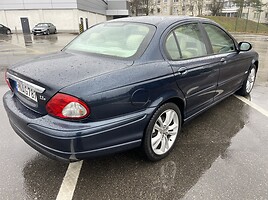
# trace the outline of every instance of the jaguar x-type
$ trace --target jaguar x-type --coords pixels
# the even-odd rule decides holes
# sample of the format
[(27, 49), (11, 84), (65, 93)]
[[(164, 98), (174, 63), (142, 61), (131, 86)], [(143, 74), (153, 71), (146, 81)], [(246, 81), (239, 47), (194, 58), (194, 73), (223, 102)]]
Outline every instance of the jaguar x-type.
[(226, 31), (222, 27), (210, 20), (201, 18), (178, 17), (139, 17), (118, 19), (94, 25), (67, 45), (63, 50), (55, 54), (45, 55), (17, 64), (8, 68), (6, 74), (6, 81), (10, 88), (3, 98), (4, 103), (11, 125), (17, 134), (35, 149), (48, 156), (69, 161), (74, 161), (90, 157), (109, 154), (134, 148), (141, 147), (148, 159), (155, 161), (163, 158), (168, 155), (173, 148), (177, 137), (183, 124), (208, 108), (234, 93), (238, 92), (243, 95), (248, 95), (252, 90), (258, 68), (258, 55), (252, 48), (251, 44), (247, 42), (238, 42)]

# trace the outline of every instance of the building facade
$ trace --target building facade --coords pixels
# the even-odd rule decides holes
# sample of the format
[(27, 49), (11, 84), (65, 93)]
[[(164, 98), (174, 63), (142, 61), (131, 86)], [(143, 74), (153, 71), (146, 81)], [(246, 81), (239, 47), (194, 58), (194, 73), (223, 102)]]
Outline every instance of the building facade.
[(262, 7), (260, 8), (255, 8), (251, 6), (247, 6), (243, 7), (241, 12), (241, 14), (238, 6), (230, 0), (225, 0), (223, 8), (221, 12), (223, 16), (231, 17), (235, 17), (239, 15), (241, 15), (242, 18), (251, 20), (253, 21), (267, 24), (268, 22), (268, 0), (262, 0)]
[(110, 19), (129, 15), (128, 5), (127, 0), (57, 0), (0, 0), (0, 23), (1, 23), (11, 28), (13, 32), (23, 32), (28, 23), (30, 30), (38, 23), (43, 22), (47, 22), (52, 23), (56, 26), (58, 31), (71, 32), (78, 32), (81, 28), (84, 30), (94, 24), (107, 20), (107, 16)]
[(150, 14), (153, 15), (185, 15), (190, 16), (209, 15), (210, 13), (208, 4), (210, 4), (212, 0), (153, 0), (150, 6)]
[[(210, 9), (212, 5), (212, 0), (152, 0), (149, 5), (150, 9), (149, 15), (177, 15), (198, 16), (202, 16), (211, 15)], [(242, 10), (241, 17), (247, 19), (257, 22), (258, 21), (261, 23), (268, 23), (268, 0), (262, 0), (263, 5), (260, 10), (252, 7), (244, 7)], [(224, 0), (223, 7), (220, 12), (222, 16), (231, 17), (235, 17), (239, 15), (239, 7), (231, 0)]]

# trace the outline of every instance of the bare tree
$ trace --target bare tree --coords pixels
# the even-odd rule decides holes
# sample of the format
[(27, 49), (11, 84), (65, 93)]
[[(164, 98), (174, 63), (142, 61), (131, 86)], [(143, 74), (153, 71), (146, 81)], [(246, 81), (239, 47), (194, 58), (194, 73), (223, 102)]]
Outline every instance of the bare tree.
[(215, 16), (219, 15), (219, 14), (223, 7), (224, 2), (222, 1), (224, 0), (212, 0), (210, 10), (212, 15)]
[(233, 4), (234, 2), (238, 8), (239, 6), (238, 13), (238, 17), (242, 18), (241, 17), (241, 15), (243, 11), (243, 8), (250, 5), (250, 1), (252, 0), (233, 0)]
[(130, 3), (130, 7), (131, 7), (130, 9), (133, 15), (137, 15), (135, 16), (142, 15), (149, 15), (149, 13), (153, 13), (155, 6), (156, 6), (155, 1), (156, 0), (131, 0)]
[(203, 12), (204, 0), (197, 0), (197, 3), (198, 15), (201, 16), (203, 15)]
[(255, 8), (255, 10), (259, 12), (260, 10), (261, 12), (262, 7), (266, 5), (267, 4), (263, 4), (261, 0), (233, 0), (233, 3), (237, 4), (235, 5), (239, 7), (238, 14), (239, 12), (240, 16), (239, 14), (240, 18), (243, 11), (243, 8), (246, 7), (251, 7)]
[(194, 11), (196, 0), (189, 0), (188, 10), (191, 12), (192, 16), (194, 16)]
[(266, 4), (263, 4), (261, 0), (251, 0), (251, 5), (255, 10), (256, 11), (259, 13), (258, 16), (258, 20), (256, 30), (256, 34), (258, 31), (260, 22), (261, 14), (264, 10), (261, 9), (265, 6), (267, 6), (267, 2)]

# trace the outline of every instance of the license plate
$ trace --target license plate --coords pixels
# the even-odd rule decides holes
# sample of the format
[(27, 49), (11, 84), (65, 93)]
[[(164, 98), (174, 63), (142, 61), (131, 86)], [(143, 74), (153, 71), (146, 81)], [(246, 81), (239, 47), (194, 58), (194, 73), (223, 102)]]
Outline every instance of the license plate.
[(36, 102), (37, 102), (37, 100), (36, 91), (27, 84), (19, 81), (17, 81), (17, 91), (22, 94), (26, 96)]

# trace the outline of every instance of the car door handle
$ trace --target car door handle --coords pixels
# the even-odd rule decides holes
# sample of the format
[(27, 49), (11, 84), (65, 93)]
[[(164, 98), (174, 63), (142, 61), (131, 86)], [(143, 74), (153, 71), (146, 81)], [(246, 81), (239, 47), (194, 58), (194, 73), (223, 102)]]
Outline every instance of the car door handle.
[(225, 58), (221, 58), (220, 61), (220, 62), (225, 63), (226, 61), (226, 59)]
[(180, 68), (179, 68), (177, 72), (178, 72), (179, 75), (184, 75), (188, 73), (188, 71), (186, 67), (182, 67)]

